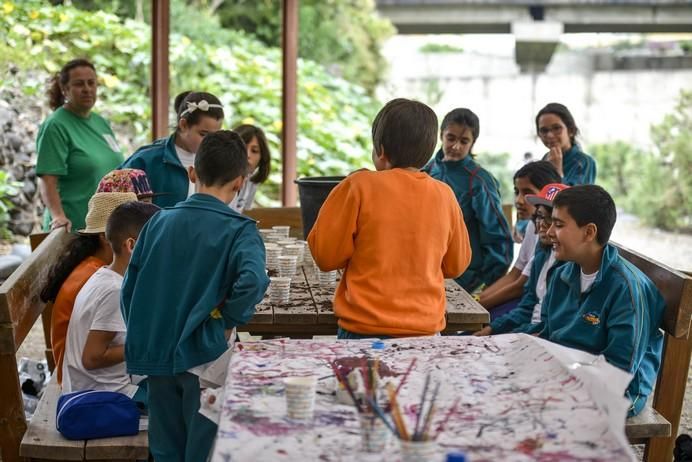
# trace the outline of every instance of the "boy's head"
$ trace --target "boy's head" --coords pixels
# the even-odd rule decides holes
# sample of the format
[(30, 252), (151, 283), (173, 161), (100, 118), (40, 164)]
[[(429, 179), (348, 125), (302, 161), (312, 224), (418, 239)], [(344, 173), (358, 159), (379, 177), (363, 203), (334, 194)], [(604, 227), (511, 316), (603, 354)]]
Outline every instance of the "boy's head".
[(556, 254), (556, 258), (560, 260), (578, 261), (580, 256), (587, 254), (589, 250), (595, 247), (601, 248), (607, 244), (616, 220), (616, 209), (613, 199), (602, 187), (594, 185), (580, 185), (561, 191), (554, 197), (552, 216), (553, 222), (548, 232)]
[(234, 182), (238, 183), (238, 190), (242, 185), (242, 181), (248, 172), (248, 160), (245, 143), (237, 133), (229, 130), (220, 130), (216, 132), (207, 134), (202, 141), (194, 160), (194, 174), (190, 176), (202, 185), (208, 187), (222, 187)]
[(154, 204), (142, 202), (128, 202), (119, 206), (113, 211), (108, 219), (105, 231), (105, 235), (112, 248), (113, 252), (116, 257), (131, 254), (138, 236), (145, 223), (156, 213), (161, 209)]
[(535, 212), (534, 206), (530, 202), (526, 200), (526, 195), (538, 195), (542, 188), (549, 184), (560, 183), (561, 177), (553, 165), (547, 161), (537, 161), (524, 164), (515, 174), (513, 180), (514, 184), (515, 204), (517, 211), (517, 219), (524, 220), (531, 218)]
[(540, 244), (547, 247), (551, 246), (551, 241), (548, 235), (548, 231), (552, 223), (552, 218), (553, 200), (559, 192), (570, 187), (560, 183), (549, 183), (542, 187), (538, 194), (529, 194), (525, 196), (525, 200), (531, 207), (536, 208), (531, 218), (534, 220), (536, 231), (538, 235)]
[(422, 168), (430, 158), (436, 146), (437, 117), (431, 108), (420, 102), (399, 98), (388, 102), (379, 112), (375, 118), (372, 128), (373, 152), (372, 158), (377, 170), (382, 170), (394, 168)]

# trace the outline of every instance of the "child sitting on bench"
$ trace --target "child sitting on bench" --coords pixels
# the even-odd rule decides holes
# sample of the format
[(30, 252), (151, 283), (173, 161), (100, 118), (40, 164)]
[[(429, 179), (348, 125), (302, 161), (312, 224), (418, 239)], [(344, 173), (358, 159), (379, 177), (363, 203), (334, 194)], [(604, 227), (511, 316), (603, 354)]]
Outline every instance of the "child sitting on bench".
[[(105, 229), (105, 235), (112, 249), (113, 259), (110, 265), (102, 267), (95, 272), (82, 288), (77, 296), (67, 332), (65, 355), (63, 366), (63, 393), (92, 389), (121, 392), (133, 398), (139, 387), (132, 384), (124, 362), (125, 326), (120, 308), (120, 294), (123, 277), (140, 230), (152, 215), (160, 209), (152, 204), (134, 201), (120, 205), (110, 214)], [(94, 206), (95, 213), (109, 198), (106, 193), (98, 193), (94, 196), (97, 200)], [(142, 402), (146, 401), (144, 393), (139, 393), (143, 395), (134, 399)], [(89, 215), (86, 224), (90, 225)]]
[(632, 403), (628, 416), (636, 415), (643, 409), (652, 390), (660, 364), (663, 336), (660, 329), (665, 304), (661, 295), (650, 279), (632, 264), (619, 255), (616, 248), (608, 243), (616, 218), (616, 207), (611, 197), (601, 186), (581, 185), (560, 191), (553, 201), (552, 224), (548, 232), (557, 259), (568, 262), (549, 274), (549, 287), (543, 303), (541, 321), (533, 331), (538, 332), (541, 337), (562, 345), (605, 356), (608, 362), (632, 374), (633, 378), (625, 393)]

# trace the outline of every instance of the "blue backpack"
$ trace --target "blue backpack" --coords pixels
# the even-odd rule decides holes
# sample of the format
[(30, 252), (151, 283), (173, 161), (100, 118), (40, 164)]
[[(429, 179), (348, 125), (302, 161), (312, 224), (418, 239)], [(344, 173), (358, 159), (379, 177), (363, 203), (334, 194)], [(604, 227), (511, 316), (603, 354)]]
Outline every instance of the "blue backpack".
[(136, 435), (139, 431), (140, 412), (135, 401), (121, 393), (109, 391), (93, 390), (85, 390), (62, 395), (58, 398), (56, 421), (57, 430), (67, 439), (76, 440)]

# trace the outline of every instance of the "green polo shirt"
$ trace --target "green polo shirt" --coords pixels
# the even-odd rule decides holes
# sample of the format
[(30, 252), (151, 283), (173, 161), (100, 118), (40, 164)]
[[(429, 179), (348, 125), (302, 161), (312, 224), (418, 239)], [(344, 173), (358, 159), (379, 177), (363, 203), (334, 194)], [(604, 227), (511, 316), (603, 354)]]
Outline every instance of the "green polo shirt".
[[(63, 208), (67, 217), (72, 223), (73, 230), (84, 229), (89, 199), (96, 191), (99, 181), (105, 174), (114, 169), (123, 161), (123, 156), (108, 122), (104, 118), (93, 112), (87, 117), (81, 117), (61, 107), (54, 111), (41, 125), (37, 139), (37, 162), (36, 171), (37, 175), (53, 175), (58, 177), (58, 188)], [(44, 230), (49, 230), (51, 217), (47, 207), (44, 214)]]

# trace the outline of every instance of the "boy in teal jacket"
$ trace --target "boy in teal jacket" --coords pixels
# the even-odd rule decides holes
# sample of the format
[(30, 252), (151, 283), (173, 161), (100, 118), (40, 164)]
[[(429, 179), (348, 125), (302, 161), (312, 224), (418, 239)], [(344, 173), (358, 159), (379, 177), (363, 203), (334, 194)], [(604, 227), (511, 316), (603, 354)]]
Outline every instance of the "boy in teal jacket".
[(125, 357), (129, 374), (149, 375), (149, 446), (156, 462), (205, 460), (214, 438), (215, 425), (198, 413), (200, 397), (199, 376), (207, 365), (219, 357), (227, 348), (225, 331), (250, 320), (257, 303), (261, 301), (269, 282), (266, 275), (264, 247), (254, 221), (235, 212), (227, 206), (241, 187), (248, 168), (245, 145), (235, 132), (220, 131), (204, 137), (189, 176), (195, 184), (197, 193), (173, 207), (162, 211), (149, 221), (139, 236), (123, 283), (121, 303), (127, 330)]
[(568, 262), (549, 274), (549, 286), (543, 305), (540, 324), (534, 329), (545, 339), (594, 354), (603, 354), (608, 362), (632, 374), (633, 378), (625, 394), (633, 402), (628, 415), (636, 415), (642, 410), (651, 391), (660, 365), (663, 337), (659, 329), (665, 305), (661, 295), (652, 282), (637, 268), (619, 255), (617, 249), (608, 242), (616, 217), (615, 205), (611, 197), (603, 188), (593, 185), (581, 185), (562, 191), (555, 197), (552, 216), (553, 222), (548, 232), (557, 258)]
[(470, 293), (482, 287), (491, 285), (506, 273), (513, 259), (513, 243), (509, 226), (503, 214), (498, 181), (475, 161), (471, 149), (479, 135), (479, 119), (471, 110), (464, 108), (457, 108), (446, 115), (441, 125), (441, 134), (442, 148), (423, 169), (434, 178), (444, 182), (451, 187), (460, 206), (468, 233), (472, 251), (472, 259), (468, 269), (455, 281)]

